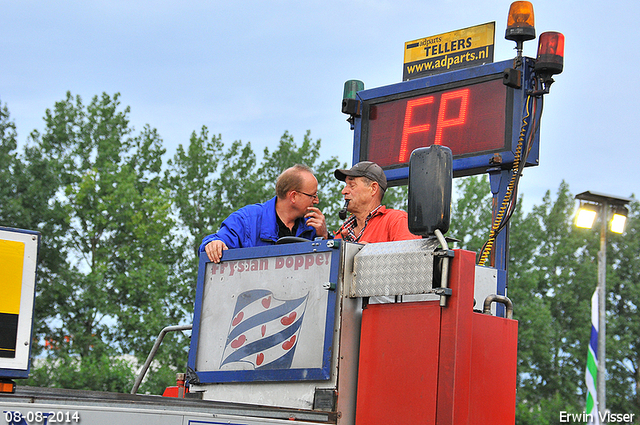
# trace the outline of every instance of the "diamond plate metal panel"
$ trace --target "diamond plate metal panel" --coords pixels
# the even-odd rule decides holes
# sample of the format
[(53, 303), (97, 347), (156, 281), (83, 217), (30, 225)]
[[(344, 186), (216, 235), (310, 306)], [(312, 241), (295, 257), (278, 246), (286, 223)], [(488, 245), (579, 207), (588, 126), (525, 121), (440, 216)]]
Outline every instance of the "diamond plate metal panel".
[(433, 270), (433, 253), (440, 245), (436, 238), (425, 239), (370, 244), (366, 244), (354, 258), (354, 279), (350, 291), (350, 297), (392, 296), (397, 295), (422, 294), (430, 292), (432, 288)]

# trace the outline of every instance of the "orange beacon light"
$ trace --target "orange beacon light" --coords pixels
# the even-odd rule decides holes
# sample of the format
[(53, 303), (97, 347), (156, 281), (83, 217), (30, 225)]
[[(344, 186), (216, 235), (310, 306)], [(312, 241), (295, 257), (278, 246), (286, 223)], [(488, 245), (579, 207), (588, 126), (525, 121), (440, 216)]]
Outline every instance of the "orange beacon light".
[(535, 33), (533, 5), (527, 1), (516, 1), (511, 4), (509, 12), (505, 34), (505, 39), (522, 43), (521, 42), (533, 39), (536, 37)]

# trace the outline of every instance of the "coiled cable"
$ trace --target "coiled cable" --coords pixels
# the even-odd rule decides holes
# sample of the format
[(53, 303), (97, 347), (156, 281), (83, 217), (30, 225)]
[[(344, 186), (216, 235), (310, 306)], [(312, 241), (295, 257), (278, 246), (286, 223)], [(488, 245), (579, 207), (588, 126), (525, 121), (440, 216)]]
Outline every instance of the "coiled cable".
[[(537, 109), (537, 98), (528, 94), (525, 104), (525, 112), (518, 141), (514, 155), (514, 160), (511, 171), (511, 176), (502, 202), (499, 209), (494, 218), (488, 240), (483, 245), (479, 259), (478, 264), (484, 266), (488, 260), (497, 237), (500, 232), (507, 224), (515, 210), (517, 199), (517, 189), (519, 180), (525, 165), (533, 144), (533, 138), (538, 129), (540, 118), (542, 111), (542, 98), (539, 98), (541, 103), (539, 112)], [(530, 126), (528, 120), (532, 117), (532, 125)], [(526, 131), (530, 129), (528, 138)]]

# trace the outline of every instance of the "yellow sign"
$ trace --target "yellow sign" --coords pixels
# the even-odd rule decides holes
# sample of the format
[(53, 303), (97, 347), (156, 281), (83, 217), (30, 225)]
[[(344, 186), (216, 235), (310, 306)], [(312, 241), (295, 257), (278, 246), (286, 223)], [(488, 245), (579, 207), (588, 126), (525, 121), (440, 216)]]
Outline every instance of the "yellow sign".
[(0, 313), (19, 314), (23, 274), (23, 265), (25, 246), (24, 242), (4, 240), (0, 240), (0, 265), (3, 271), (0, 280), (0, 286), (4, 295), (0, 301)]
[(403, 79), (404, 81), (426, 76), (493, 62), (495, 34), (495, 21), (485, 24), (411, 41), (405, 43), (404, 56)]
[(14, 377), (27, 378), (29, 373), (29, 358), (32, 339), (33, 313), (35, 288), (36, 266), (40, 237), (40, 233), (33, 231), (0, 227), (0, 294), (0, 359), (0, 377)]
[(0, 302), (0, 318), (2, 322), (3, 331), (0, 335), (0, 358), (14, 358), (16, 349), (16, 340), (18, 332), (18, 321), (20, 309), (23, 274), (23, 267), (25, 244), (19, 241), (0, 240), (0, 268), (2, 271), (0, 278), (0, 286), (4, 296)]

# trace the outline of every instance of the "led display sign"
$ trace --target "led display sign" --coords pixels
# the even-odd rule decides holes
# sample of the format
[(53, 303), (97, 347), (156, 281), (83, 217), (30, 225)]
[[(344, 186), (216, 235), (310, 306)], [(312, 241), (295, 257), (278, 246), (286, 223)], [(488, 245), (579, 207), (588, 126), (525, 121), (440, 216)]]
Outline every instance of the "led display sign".
[(361, 128), (361, 142), (360, 160), (369, 160), (377, 163), (385, 169), (408, 165), (409, 156), (414, 149), (434, 145), (441, 145), (449, 147), (454, 155), (454, 159), (511, 150), (511, 111), (513, 107), (513, 96), (509, 96), (509, 89), (503, 84), (501, 74), (493, 77), (468, 80), (458, 84), (449, 84), (442, 87), (417, 89), (364, 101)]
[(509, 168), (514, 162), (520, 139), (524, 130), (529, 143), (526, 166), (537, 166), (539, 157), (539, 125), (535, 120), (536, 110), (525, 106), (534, 88), (534, 60), (524, 57), (522, 69), (514, 70), (514, 61), (510, 60), (428, 76), (384, 86), (358, 91), (356, 95), (357, 107), (350, 113), (354, 137), (352, 164), (367, 160), (377, 162), (383, 168), (391, 186), (406, 184), (408, 179), (409, 160), (412, 150), (438, 144), (450, 148), (453, 154), (453, 171), (454, 177), (485, 173), (492, 170)]

